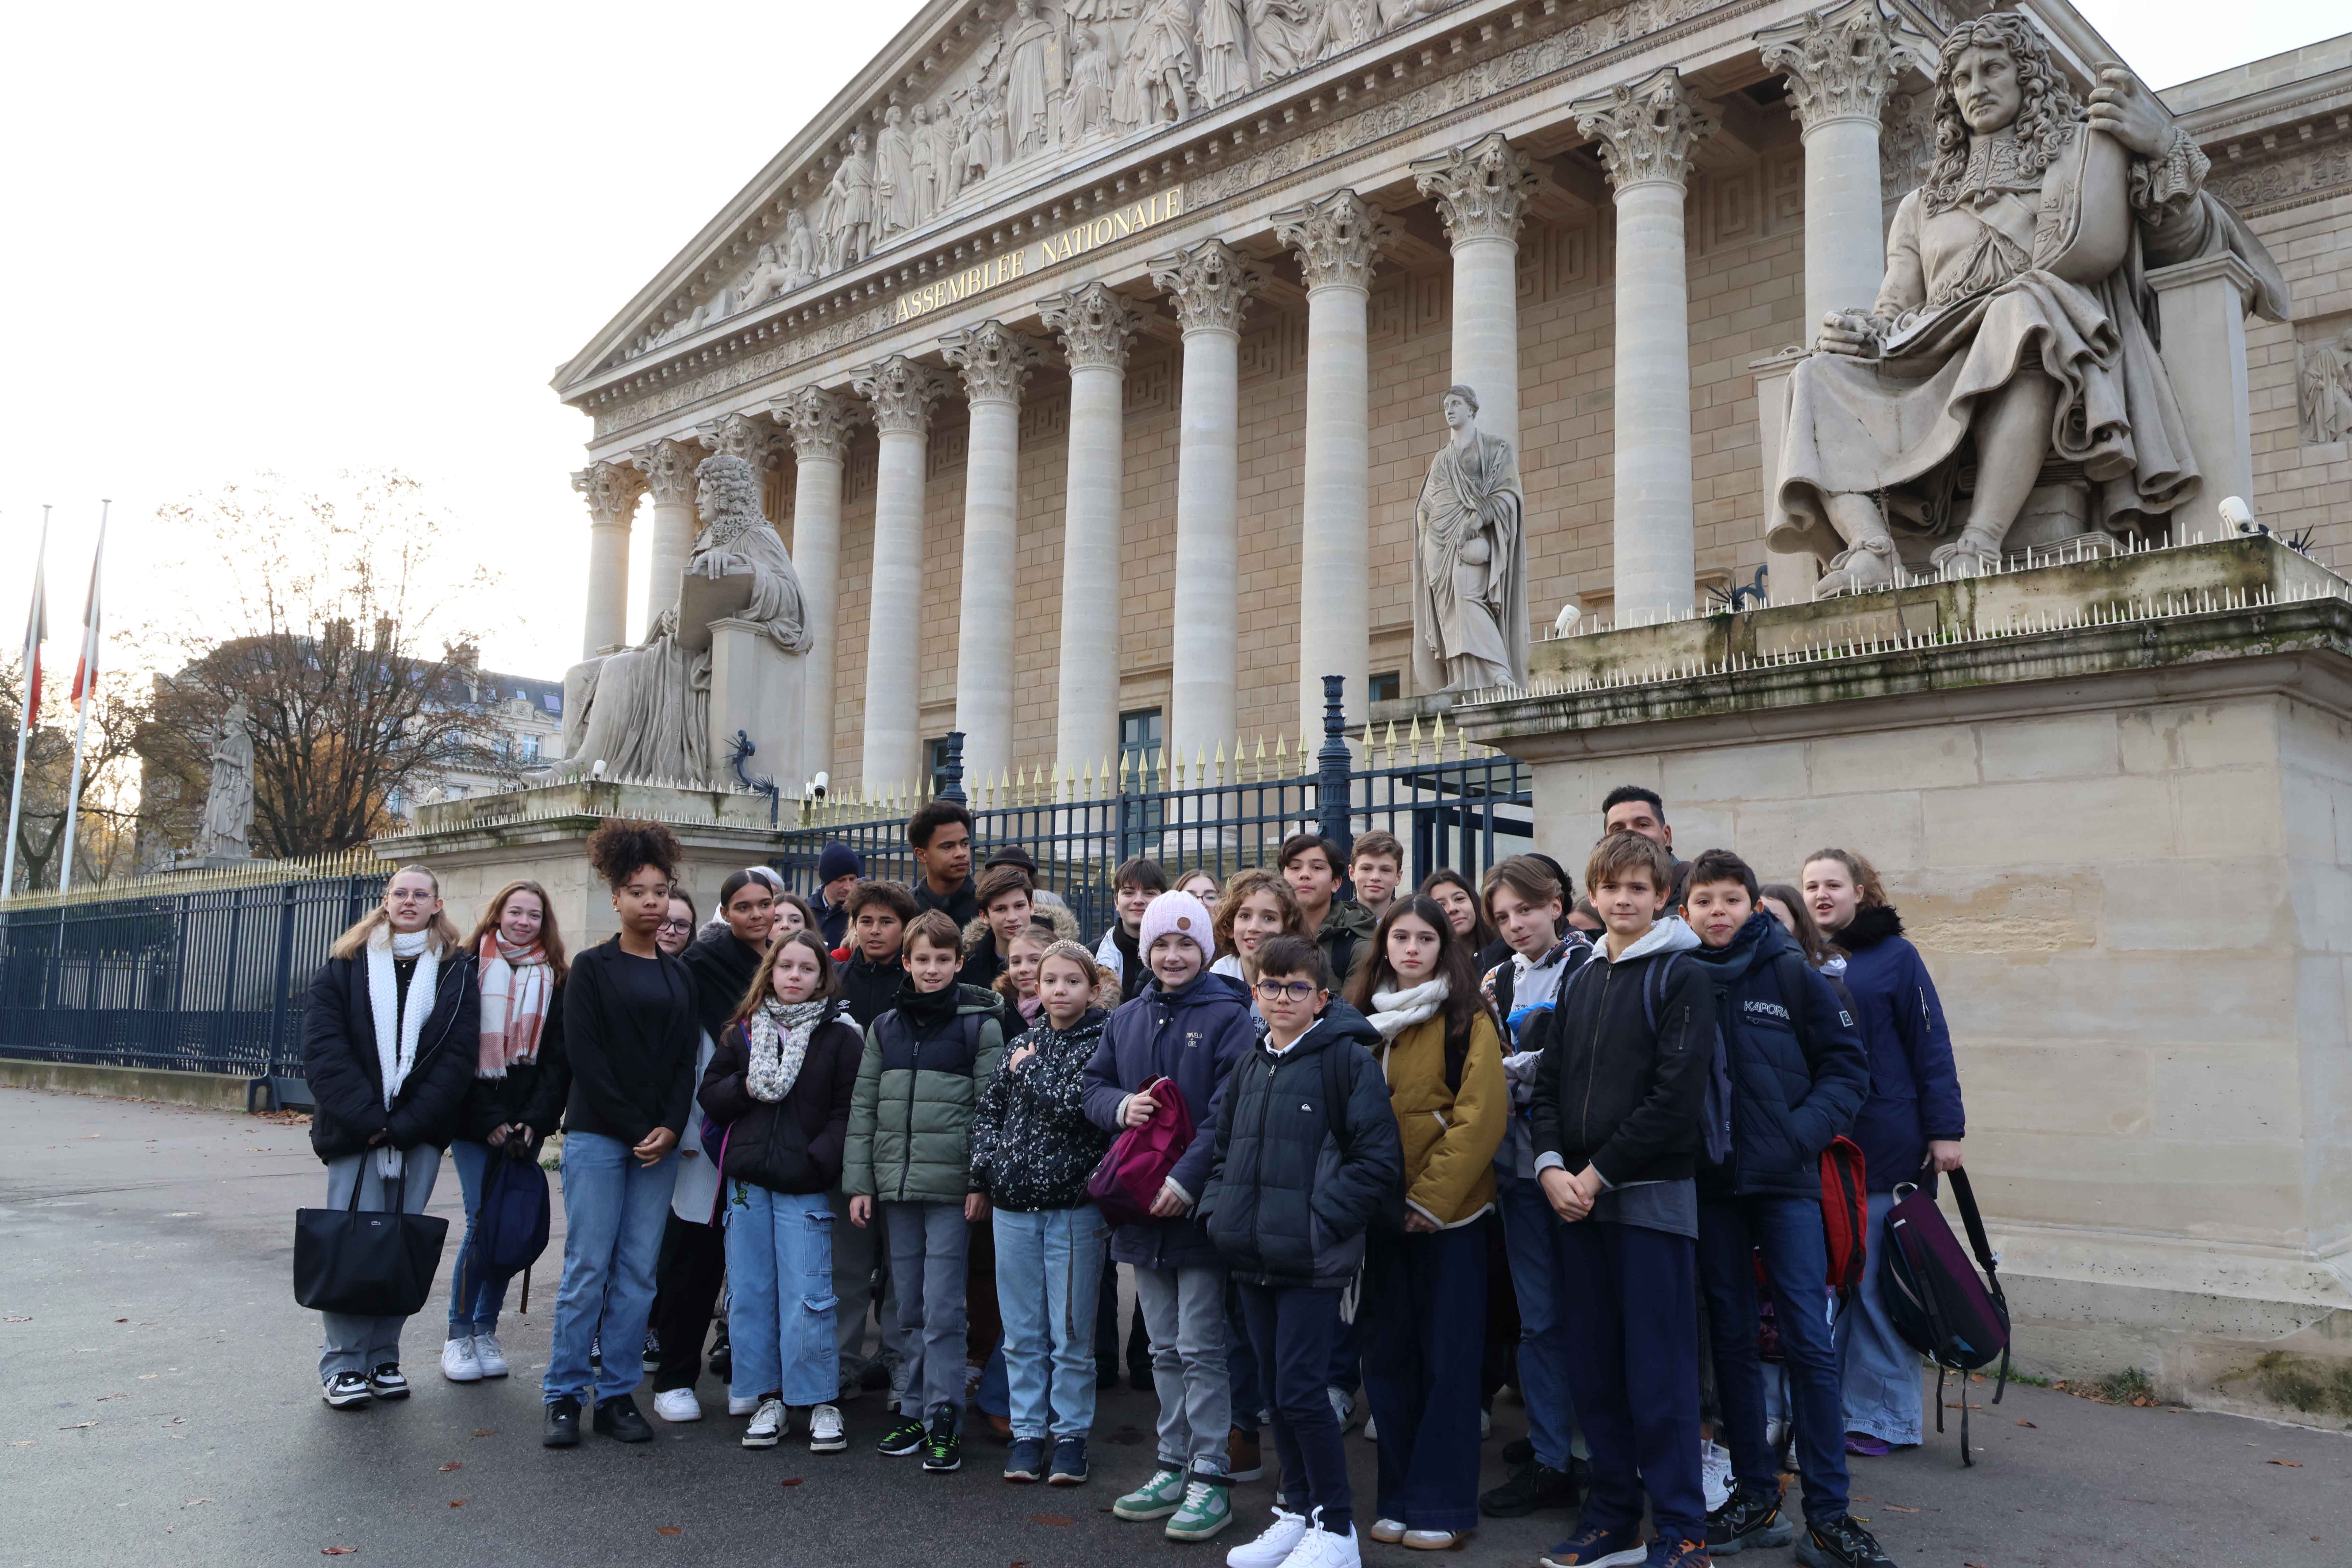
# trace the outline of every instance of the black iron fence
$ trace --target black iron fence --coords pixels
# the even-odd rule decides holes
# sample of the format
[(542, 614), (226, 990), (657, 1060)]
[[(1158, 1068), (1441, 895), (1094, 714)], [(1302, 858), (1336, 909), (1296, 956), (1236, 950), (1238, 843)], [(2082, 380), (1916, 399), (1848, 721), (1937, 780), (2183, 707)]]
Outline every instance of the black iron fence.
[(155, 891), (109, 897), (105, 889), (80, 899), (16, 900), (0, 910), (0, 1055), (89, 1065), (162, 1068), (238, 1076), (270, 1085), (273, 1100), (309, 1103), (301, 1084), (300, 1006), (302, 995), (335, 936), (380, 900), (390, 868), (361, 856), (332, 874), (291, 875), (261, 871), (176, 886), (162, 878)]

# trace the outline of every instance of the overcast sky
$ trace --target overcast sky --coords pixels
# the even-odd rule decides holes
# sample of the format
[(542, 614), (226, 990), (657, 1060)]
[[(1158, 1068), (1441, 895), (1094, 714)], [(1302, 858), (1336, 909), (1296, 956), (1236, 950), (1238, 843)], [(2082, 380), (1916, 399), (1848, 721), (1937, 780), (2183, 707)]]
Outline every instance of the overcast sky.
[[(269, 469), (309, 482), (344, 469), (396, 468), (423, 481), (506, 584), (499, 600), (474, 611), (494, 666), (551, 678), (578, 657), (586, 547), (584, 510), (569, 488), (589, 423), (556, 402), (549, 379), (919, 8), (919, 0), (649, 5), (414, 0), (396, 8), (244, 3), (13, 7), (0, 33), (12, 70), (0, 97), (0, 290), (16, 316), (0, 398), (0, 649), (16, 646), (42, 502), (58, 506), (48, 560), (52, 666), (70, 662), (100, 496), (114, 499), (107, 599), (110, 628), (173, 616), (203, 592), (202, 565), (153, 521), (159, 504)], [(2130, 65), (2159, 87), (2310, 42), (2343, 28), (2340, 0), (2243, 0), (2227, 10), (2189, 0), (2077, 0)], [(633, 636), (648, 531), (640, 517), (630, 596)]]

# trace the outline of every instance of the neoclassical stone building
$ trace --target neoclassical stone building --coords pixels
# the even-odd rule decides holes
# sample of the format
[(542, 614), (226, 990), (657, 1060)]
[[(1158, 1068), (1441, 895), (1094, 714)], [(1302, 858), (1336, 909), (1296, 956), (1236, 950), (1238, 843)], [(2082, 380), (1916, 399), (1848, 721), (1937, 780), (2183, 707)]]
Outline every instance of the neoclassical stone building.
[[(1322, 673), (1346, 675), (1351, 711), (1414, 692), (1408, 584), (1415, 493), (1444, 434), (1438, 395), (1454, 383), (1476, 390), (1480, 426), (1516, 444), (1525, 485), (1530, 611), (1540, 629), (1567, 604), (1622, 624), (1683, 610), (1765, 567), (1767, 431), (1790, 357), (1826, 309), (1866, 307), (1878, 289), (1891, 206), (1927, 165), (1935, 44), (1966, 0), (936, 0), (559, 373), (556, 390), (595, 421), (582, 490), (591, 519), (587, 653), (624, 640), (632, 522), (653, 529), (646, 619), (674, 602), (694, 531), (694, 465), (712, 449), (753, 457), (805, 586), (813, 635), (803, 772), (882, 788), (920, 781), (934, 738), (961, 728), (976, 775), (1098, 763), (1145, 739), (1188, 758), (1314, 720)], [(2211, 179), (2280, 259), (2294, 291), (2294, 322), (2247, 321), (2252, 502), (2272, 526), (2341, 544), (2352, 449), (2352, 39), (2179, 86), (2164, 96), (2212, 160)], [(2030, 5), (2080, 87), (2113, 52), (2063, 0)], [(1811, 561), (1771, 561), (1779, 597), (1805, 593)]]

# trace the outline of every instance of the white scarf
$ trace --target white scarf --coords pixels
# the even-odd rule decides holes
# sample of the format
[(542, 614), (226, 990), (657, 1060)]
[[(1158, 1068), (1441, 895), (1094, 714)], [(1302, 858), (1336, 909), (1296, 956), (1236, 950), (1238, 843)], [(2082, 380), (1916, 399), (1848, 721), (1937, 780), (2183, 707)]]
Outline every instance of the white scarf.
[(1377, 992), (1371, 998), (1376, 1010), (1368, 1018), (1386, 1044), (1391, 1046), (1399, 1034), (1435, 1016), (1450, 994), (1446, 979), (1441, 976), (1405, 990)]
[(832, 1010), (829, 998), (792, 1005), (782, 1004), (772, 997), (763, 1001), (746, 1021), (749, 1049), (745, 1088), (754, 1099), (768, 1103), (779, 1102), (790, 1093), (802, 1068), (814, 1029)]
[[(371, 934), (367, 946), (368, 981), (384, 1106), (389, 1112), (415, 1062), (421, 1031), (436, 998), (438, 950), (430, 944), (430, 932), (394, 933), (385, 926)], [(377, 1150), (378, 1173), (388, 1182), (401, 1174), (402, 1153), (388, 1144)], [(416, 962), (403, 1008), (394, 964), (395, 958), (415, 958)]]

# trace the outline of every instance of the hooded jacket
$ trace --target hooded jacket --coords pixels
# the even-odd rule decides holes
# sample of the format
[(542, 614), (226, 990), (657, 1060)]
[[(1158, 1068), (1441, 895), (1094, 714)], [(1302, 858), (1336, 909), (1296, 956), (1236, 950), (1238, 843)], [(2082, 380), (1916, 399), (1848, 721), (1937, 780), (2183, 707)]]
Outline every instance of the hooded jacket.
[(1902, 921), (1892, 906), (1864, 908), (1832, 938), (1850, 953), (1843, 981), (1854, 1002), (1869, 1066), (1870, 1094), (1855, 1121), (1853, 1136), (1864, 1153), (1869, 1191), (1889, 1191), (1899, 1183), (1916, 1182), (1932, 1195), (1937, 1188), (1933, 1173), (1926, 1171), (1927, 1142), (1964, 1138), (1965, 1116), (1951, 1043), (1938, 996), (1918, 952), (1903, 935)]
[(1240, 1282), (1275, 1288), (1338, 1288), (1348, 1284), (1364, 1257), (1366, 1229), (1378, 1218), (1396, 1224), (1403, 1159), (1387, 1087), (1362, 1036), (1380, 1037), (1356, 1009), (1337, 1001), (1285, 1052), (1273, 1052), (1262, 1025), (1245, 1058), (1234, 1069), (1215, 1122), (1215, 1160), (1200, 1210), (1214, 1246)]
[(1344, 983), (1351, 973), (1357, 957), (1376, 931), (1378, 921), (1365, 907), (1354, 900), (1335, 898), (1311, 939), (1324, 953), (1334, 979)]
[[(984, 913), (966, 921), (961, 929), (960, 952), (963, 961), (957, 978), (961, 984), (992, 986), (1006, 966), (1004, 957), (997, 952), (994, 937)], [(1048, 906), (1033, 902), (1033, 919), (1044, 921), (1053, 927), (1057, 940), (1080, 941), (1080, 930), (1075, 916), (1062, 904)]]
[(857, 1029), (837, 1009), (814, 1026), (793, 1087), (777, 1102), (753, 1097), (745, 1082), (751, 1058), (747, 1025), (740, 1022), (724, 1025), (697, 1096), (703, 1111), (723, 1131), (709, 1154), (719, 1163), (722, 1179), (743, 1180), (775, 1192), (802, 1194), (824, 1192), (841, 1179), (851, 1104), (863, 1053), (863, 1040)]
[[(1205, 1189), (1214, 1158), (1216, 1113), (1231, 1071), (1255, 1045), (1256, 1022), (1239, 984), (1204, 971), (1179, 991), (1168, 992), (1155, 979), (1144, 993), (1114, 1011), (1086, 1071), (1085, 1110), (1097, 1126), (1115, 1134), (1120, 1130), (1120, 1111), (1129, 1096), (1160, 1077), (1172, 1080), (1184, 1097), (1195, 1136), (1168, 1178), (1195, 1208)], [(1216, 1264), (1220, 1257), (1195, 1213), (1118, 1227), (1110, 1248), (1115, 1261), (1162, 1268)]]
[(1773, 917), (1759, 910), (1722, 950), (1700, 946), (1690, 954), (1715, 980), (1717, 1020), (1731, 1090), (1732, 1154), (1725, 1165), (1699, 1171), (1700, 1189), (1706, 1194), (1819, 1198), (1821, 1153), (1851, 1126), (1867, 1094), (1868, 1068), (1855, 1020)]
[(1503, 1023), (1504, 1064), (1512, 1106), (1504, 1141), (1495, 1159), (1500, 1175), (1524, 1180), (1534, 1179), (1534, 1149), (1528, 1117), (1540, 1056), (1531, 1026), (1537, 1015), (1549, 1012), (1567, 979), (1592, 955), (1591, 940), (1579, 929), (1570, 926), (1552, 946), (1532, 962), (1514, 952), (1488, 969), (1482, 980), (1482, 991)]
[[(1700, 945), (1697, 936), (1677, 919), (1661, 921), (1612, 962), (1603, 942), (1568, 981), (1553, 1010), (1536, 1016), (1533, 1033), (1543, 1044), (1529, 1117), (1538, 1172), (1557, 1164), (1575, 1173), (1590, 1163), (1610, 1188), (1635, 1182), (1681, 1180), (1694, 1175), (1707, 1079), (1712, 1073), (1717, 1034), (1711, 980), (1702, 966), (1678, 955)], [(1674, 964), (1652, 1025), (1643, 997), (1650, 967)]]
[(841, 1185), (845, 1194), (891, 1201), (960, 1203), (977, 1190), (971, 1166), (971, 1131), (981, 1087), (998, 1070), (1005, 1048), (997, 996), (990, 992), (956, 985), (954, 1002), (944, 1016), (928, 1023), (906, 1006), (911, 989), (867, 1028), (851, 1107)]
[(459, 1132), (478, 1060), (479, 1000), (474, 956), (468, 952), (445, 952), (436, 967), (434, 1005), (422, 1026), (410, 1070), (388, 1110), (383, 1102), (383, 1078), (364, 951), (356, 958), (330, 958), (315, 975), (302, 1016), (306, 1077), (315, 1100), (310, 1140), (322, 1163), (366, 1151), (374, 1133), (385, 1131), (389, 1146), (403, 1150), (428, 1144), (444, 1150)]
[(1043, 1017), (1006, 1047), (1006, 1061), (1024, 1045), (1034, 1050), (1018, 1068), (1003, 1067), (982, 1087), (972, 1131), (972, 1184), (999, 1206), (1015, 1212), (1070, 1209), (1088, 1203), (1087, 1182), (1111, 1144), (1111, 1135), (1095, 1125), (1084, 1111), (1085, 1074), (1109, 1016), (1103, 1008), (1091, 1007), (1067, 1030), (1056, 1030)]

